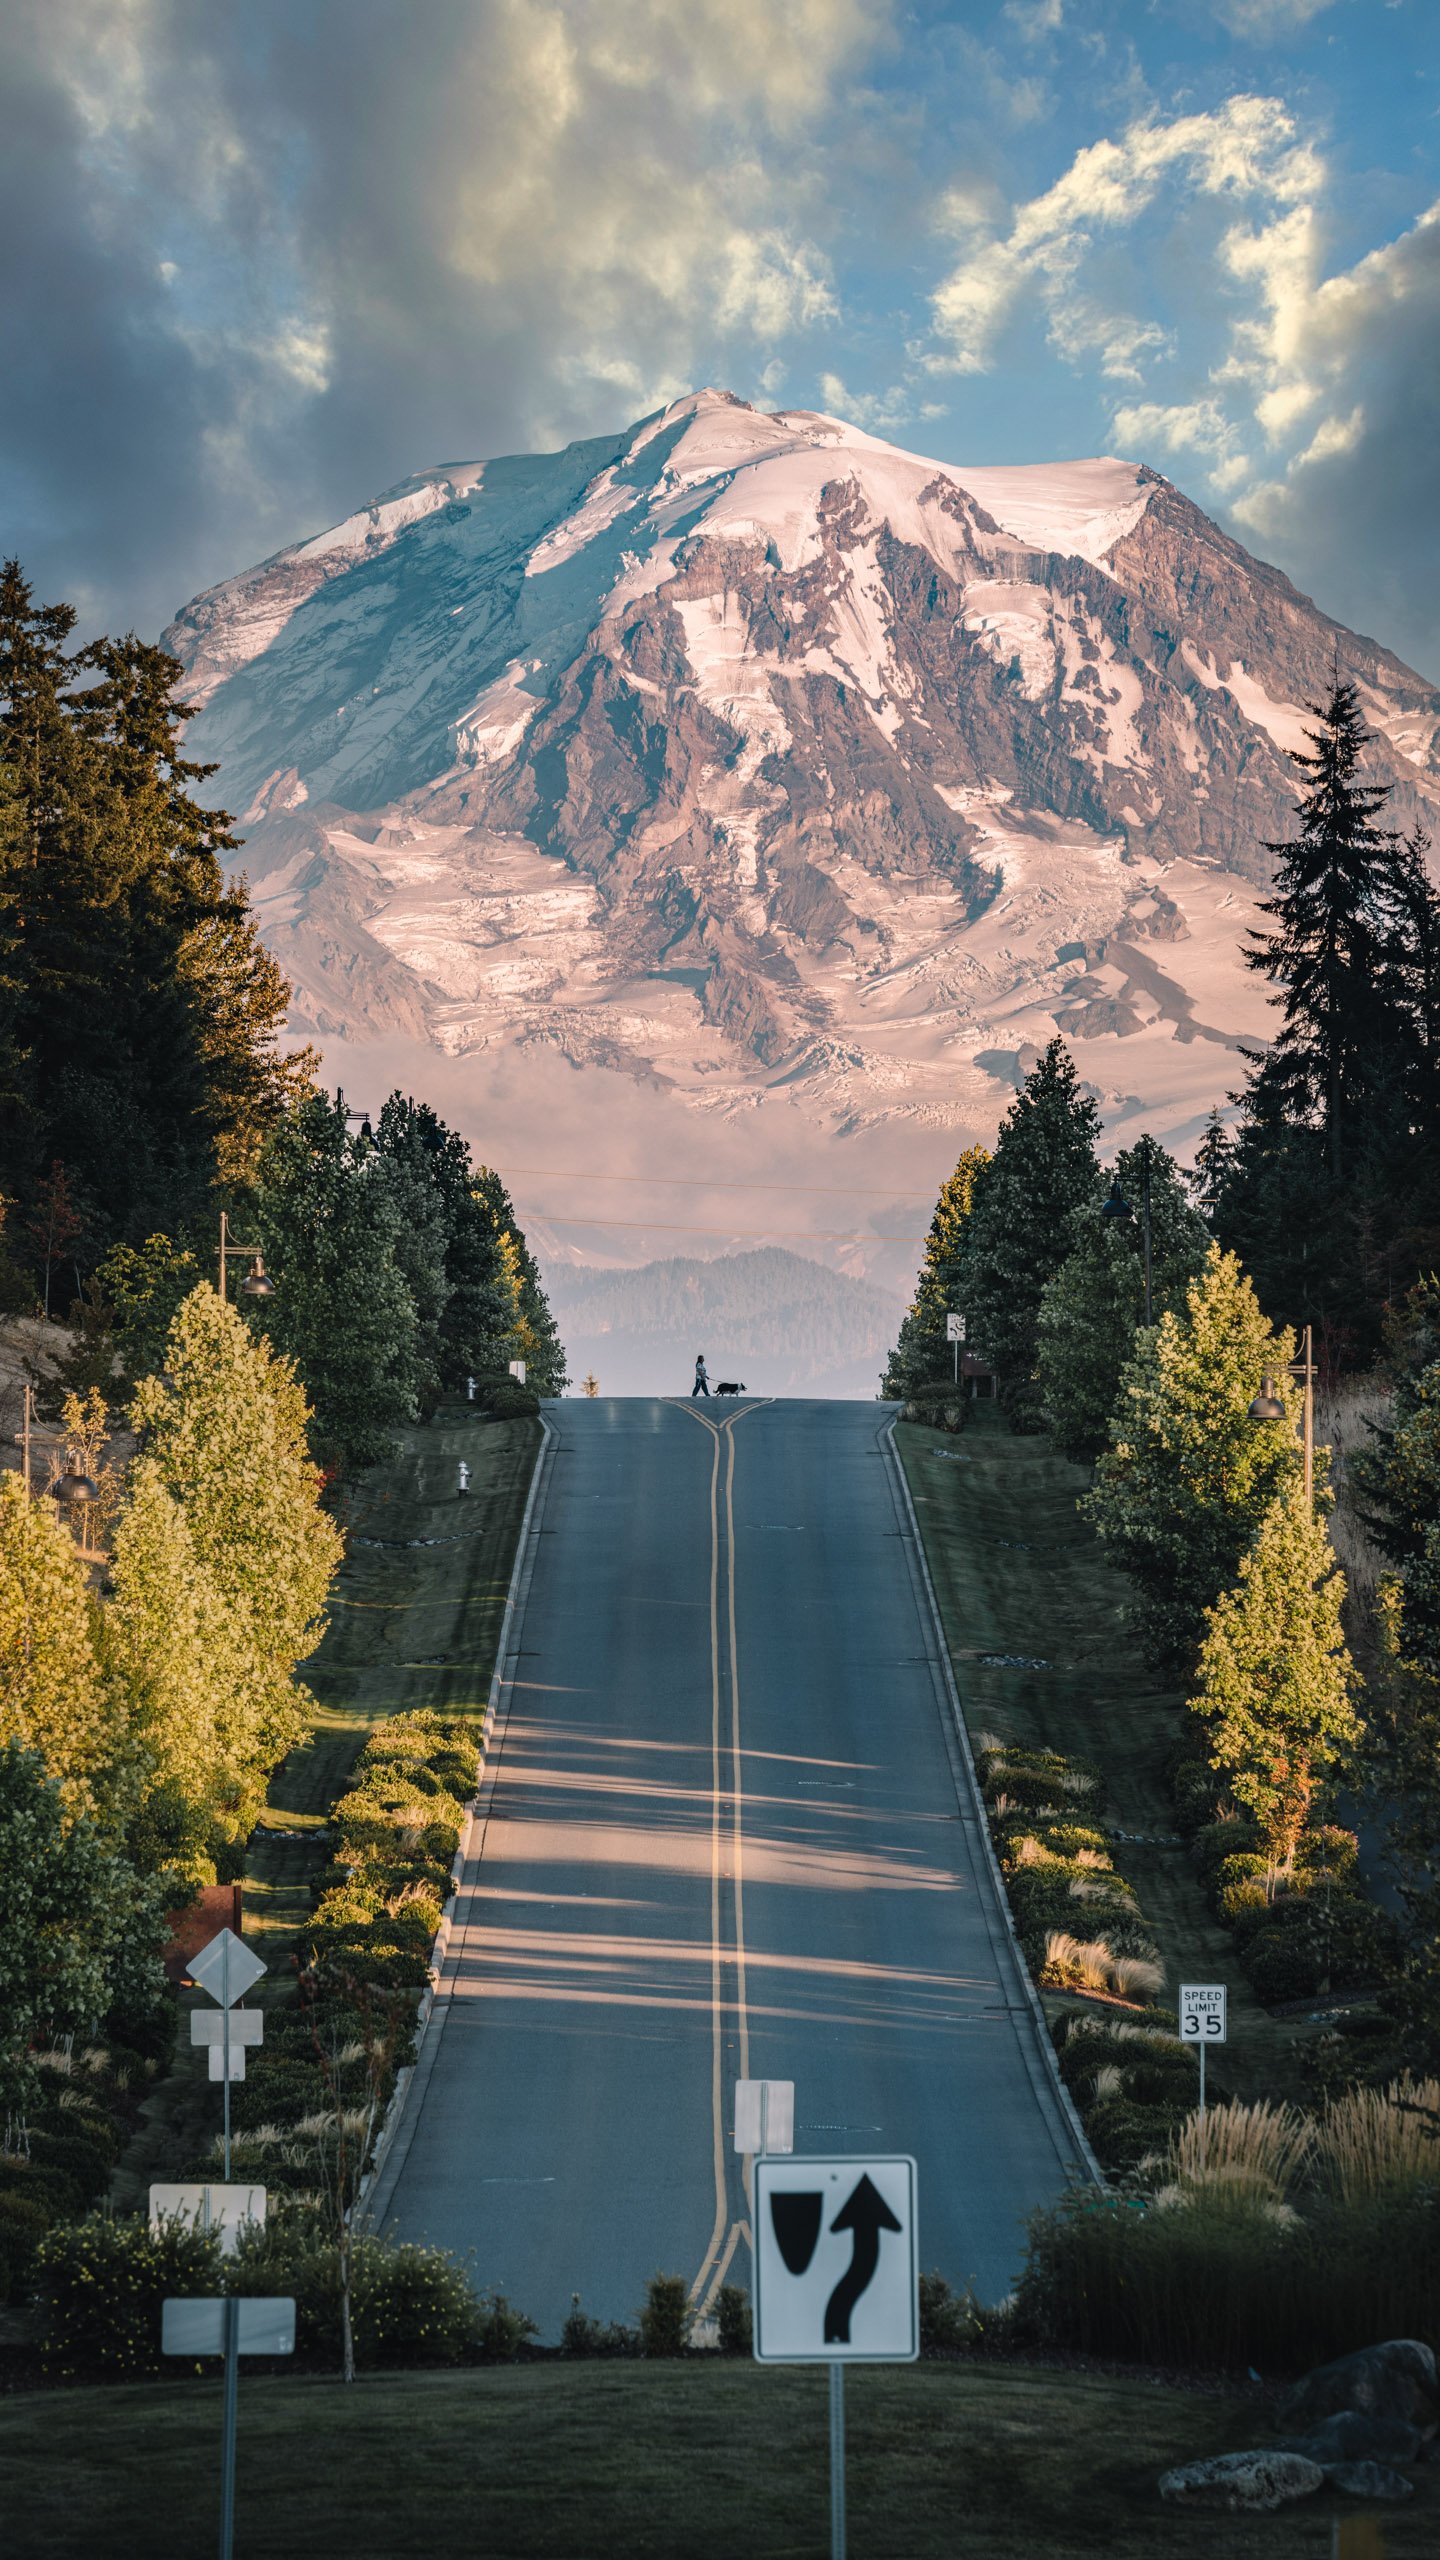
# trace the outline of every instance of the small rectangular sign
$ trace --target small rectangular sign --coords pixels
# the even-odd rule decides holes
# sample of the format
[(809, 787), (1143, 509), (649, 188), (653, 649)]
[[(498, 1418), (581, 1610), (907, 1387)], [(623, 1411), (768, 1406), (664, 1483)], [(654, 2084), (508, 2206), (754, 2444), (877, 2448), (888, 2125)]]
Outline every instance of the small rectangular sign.
[(523, 1359), (511, 1360), (508, 1366), (510, 1375), (523, 1385), (526, 1381), (526, 1363)]
[(794, 2146), (794, 2081), (749, 2079), (736, 2082), (735, 2097), (734, 2148), (741, 2154), (777, 2153), (790, 2154)]
[(754, 2353), (757, 2360), (819, 2362), (912, 2361), (919, 2355), (916, 2166), (910, 2157), (822, 2158), (757, 2158), (754, 2165)]
[(1208, 2043), (1227, 2041), (1227, 1989), (1223, 1986), (1181, 1985), (1178, 1993), (1179, 2031), (1182, 2040)]
[(946, 1322), (946, 1340), (950, 1343), (964, 1343), (966, 1339), (966, 1318), (963, 1313), (947, 1313)]
[[(259, 2046), (263, 2040), (263, 2013), (258, 2010), (245, 2010), (233, 2005), (228, 2013), (229, 2041), (232, 2047)], [(226, 2012), (220, 2010), (196, 2011), (190, 2016), (190, 2038), (193, 2045), (223, 2046), (226, 2041)]]
[[(231, 2044), (228, 2053), (222, 2044), (214, 2043), (207, 2047), (208, 2077), (211, 2082), (223, 2083), (227, 2078), (232, 2082), (242, 2082), (246, 2076), (245, 2048), (243, 2044)], [(228, 2075), (226, 2068), (228, 2058)]]
[[(224, 2352), (225, 2297), (219, 2297), (165, 2298), (162, 2307), (162, 2352), (168, 2355), (187, 2356), (217, 2355)], [(236, 2349), (241, 2354), (288, 2355), (295, 2351), (295, 2300), (290, 2297), (234, 2297), (237, 2318)]]
[(244, 2227), (265, 2225), (268, 2195), (265, 2186), (217, 2183), (152, 2183), (149, 2190), (149, 2222), (153, 2229), (165, 2221), (179, 2221), (202, 2230), (217, 2230), (220, 2235), (222, 2255), (233, 2254)]

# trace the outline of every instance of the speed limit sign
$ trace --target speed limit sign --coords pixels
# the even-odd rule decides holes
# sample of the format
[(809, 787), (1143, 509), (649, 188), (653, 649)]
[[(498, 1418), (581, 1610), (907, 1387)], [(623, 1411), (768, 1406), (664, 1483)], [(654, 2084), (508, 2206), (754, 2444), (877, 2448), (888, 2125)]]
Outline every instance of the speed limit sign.
[(1227, 2039), (1227, 1992), (1224, 1986), (1181, 1985), (1179, 1992), (1179, 2029), (1182, 2040), (1205, 2044), (1224, 2043)]

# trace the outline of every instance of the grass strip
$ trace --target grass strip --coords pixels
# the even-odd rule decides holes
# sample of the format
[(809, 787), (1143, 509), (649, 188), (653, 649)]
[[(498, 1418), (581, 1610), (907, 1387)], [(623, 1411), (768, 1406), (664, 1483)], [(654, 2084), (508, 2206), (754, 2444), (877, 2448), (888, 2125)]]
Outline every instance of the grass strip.
[[(291, 1957), (311, 1914), (311, 1883), (332, 1852), (331, 1817), (370, 1730), (395, 1713), (426, 1707), (479, 1724), (484, 1714), (524, 1506), (540, 1440), (539, 1424), (529, 1419), (496, 1421), (461, 1403), (406, 1431), (394, 1461), (369, 1472), (349, 1494), (343, 1518), (348, 1548), (333, 1592), (327, 1634), (303, 1673), (318, 1703), (315, 1722), (272, 1779), (263, 1816), (250, 1839), (243, 1885), (243, 1933), (271, 1969), (257, 1996), (262, 2007), (292, 1997)], [(145, 2121), (116, 2175), (111, 2200), (122, 2210), (143, 2208), (151, 2180), (186, 2175), (220, 2121), (220, 2092), (207, 2081), (204, 2053), (177, 2043), (174, 2065), (142, 2109)], [(456, 1496), (457, 1461), (464, 1456), (472, 1469), (470, 1492)], [(182, 2000), (181, 2033), (188, 2037), (188, 2000)]]
[[(426, 2560), (456, 2537), (494, 2560), (676, 2560), (821, 2560), (828, 2547), (825, 2373), (717, 2361), (682, 2365), (548, 2365), (442, 2374), (366, 2376), (350, 2387), (318, 2377), (241, 2378), (237, 2548), (280, 2560)], [(1270, 2517), (1184, 2516), (1161, 2504), (1156, 2481), (1169, 2465), (1264, 2439), (1255, 2401), (1088, 2373), (959, 2365), (856, 2369), (846, 2379), (850, 2549), (854, 2560), (951, 2560), (959, 2550), (989, 2560), (1218, 2560), (1298, 2560), (1329, 2548), (1333, 2516), (1356, 2508), (1328, 2492)], [(214, 2536), (220, 2386), (124, 2386), (36, 2396), (0, 2404), (0, 2460), (7, 2482), (6, 2560), (105, 2552), (110, 2560), (191, 2560)], [(1440, 2531), (1440, 2466), (1421, 2467), (1413, 2502), (1385, 2519), (1387, 2560), (1423, 2560)]]
[[(1165, 1996), (1172, 2002), (1181, 1979), (1229, 1985), (1229, 2042), (1212, 2075), (1240, 2096), (1304, 2096), (1299, 2048), (1318, 2031), (1309, 2021), (1273, 2018), (1256, 2000), (1238, 1961), (1233, 1937), (1215, 1918), (1177, 1828), (1169, 1773), (1182, 1697), (1158, 1685), (1126, 1623), (1128, 1588), (1075, 1506), (1089, 1479), (1040, 1436), (1013, 1435), (981, 1404), (960, 1439), (916, 1425), (898, 1425), (896, 1439), (914, 1501), (971, 1742), (989, 1731), (1007, 1742), (1084, 1760), (1102, 1774), (1107, 1822), (1117, 1834), (1116, 1864), (1132, 1886), (1165, 1972)], [(1041, 1995), (1051, 2017), (1076, 2004), (1048, 1991)]]

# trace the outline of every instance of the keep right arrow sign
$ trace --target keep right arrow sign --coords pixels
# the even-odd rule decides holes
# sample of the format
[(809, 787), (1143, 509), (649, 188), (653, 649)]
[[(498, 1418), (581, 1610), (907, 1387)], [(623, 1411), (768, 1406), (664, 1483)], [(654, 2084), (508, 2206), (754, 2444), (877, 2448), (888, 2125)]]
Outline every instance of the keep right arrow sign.
[(918, 2255), (915, 2164), (909, 2157), (804, 2159), (761, 2155), (754, 2161), (754, 2352), (759, 2361), (911, 2361), (918, 2355)]

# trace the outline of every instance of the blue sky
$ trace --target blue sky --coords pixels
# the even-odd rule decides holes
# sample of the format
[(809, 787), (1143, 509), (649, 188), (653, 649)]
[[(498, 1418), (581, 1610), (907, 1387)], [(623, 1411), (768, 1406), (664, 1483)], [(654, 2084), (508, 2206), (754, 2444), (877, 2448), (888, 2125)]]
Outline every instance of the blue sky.
[(610, 431), (683, 389), (713, 380), (765, 405), (832, 406), (902, 443), (959, 463), (1121, 451), (1151, 461), (1329, 608), (1440, 677), (1440, 11), (1435, 0), (717, 0), (132, 0), (12, 0), (3, 41), (0, 182), (9, 259), (0, 294), (13, 389), (0, 418), (0, 517), (43, 593), (75, 598), (87, 626), (155, 628), (189, 595), (432, 463)]

